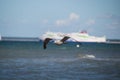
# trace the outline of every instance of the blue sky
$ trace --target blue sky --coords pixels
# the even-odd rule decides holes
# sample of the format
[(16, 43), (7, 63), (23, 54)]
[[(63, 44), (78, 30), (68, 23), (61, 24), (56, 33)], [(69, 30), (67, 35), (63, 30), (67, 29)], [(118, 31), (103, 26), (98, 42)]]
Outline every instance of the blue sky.
[(0, 33), (2, 36), (19, 37), (37, 37), (41, 36), (44, 32), (48, 31), (59, 32), (63, 32), (67, 33), (76, 32), (83, 30), (87, 30), (89, 34), (96, 36), (105, 36), (110, 39), (120, 39), (120, 0), (0, 0)]

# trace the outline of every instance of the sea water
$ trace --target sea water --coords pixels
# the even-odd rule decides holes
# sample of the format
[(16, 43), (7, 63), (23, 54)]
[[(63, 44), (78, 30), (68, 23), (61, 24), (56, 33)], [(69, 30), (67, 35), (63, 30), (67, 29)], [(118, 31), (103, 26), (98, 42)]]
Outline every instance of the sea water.
[[(43, 43), (38, 41), (39, 42), (33, 42), (35, 41), (30, 42), (24, 41), (25, 42), (19, 41), (1, 41), (0, 44), (0, 80), (120, 80), (120, 44), (97, 43), (79, 43), (69, 42), (60, 46), (58, 46), (52, 43), (50, 43), (47, 45), (47, 49), (44, 50), (43, 47)], [(76, 47), (76, 45), (79, 45), (79, 47)]]

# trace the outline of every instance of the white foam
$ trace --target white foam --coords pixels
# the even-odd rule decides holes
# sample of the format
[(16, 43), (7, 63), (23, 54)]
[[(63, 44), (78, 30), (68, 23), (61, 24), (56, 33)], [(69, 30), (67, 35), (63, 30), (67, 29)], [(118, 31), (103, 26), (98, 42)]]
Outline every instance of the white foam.
[(95, 58), (95, 56), (94, 55), (90, 55), (86, 54), (88, 55), (83, 56), (83, 58)]
[(81, 58), (87, 58), (92, 59), (97, 58), (93, 55), (85, 54), (87, 55), (77, 55)]

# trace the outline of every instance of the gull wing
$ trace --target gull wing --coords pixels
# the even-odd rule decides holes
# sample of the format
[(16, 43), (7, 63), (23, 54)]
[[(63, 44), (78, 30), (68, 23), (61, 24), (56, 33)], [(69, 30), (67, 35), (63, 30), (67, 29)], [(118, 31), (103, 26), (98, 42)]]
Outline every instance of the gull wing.
[(53, 39), (49, 38), (46, 38), (43, 43), (43, 48), (46, 49), (47, 47), (48, 42)]
[(64, 42), (71, 37), (66, 36), (62, 39), (60, 40), (63, 42)]

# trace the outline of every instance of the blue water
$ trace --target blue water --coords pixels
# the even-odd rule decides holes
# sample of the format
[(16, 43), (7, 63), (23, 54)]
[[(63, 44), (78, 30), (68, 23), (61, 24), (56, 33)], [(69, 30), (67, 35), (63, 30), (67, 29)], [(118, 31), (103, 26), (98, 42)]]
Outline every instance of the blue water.
[[(8, 41), (1, 41), (0, 44), (0, 80), (120, 80), (120, 44), (116, 44), (98, 43), (69, 43), (58, 46), (52, 43), (49, 43), (46, 50), (44, 50), (42, 46), (42, 42), (26, 42)], [(77, 44), (80, 44), (80, 48), (76, 47)]]

